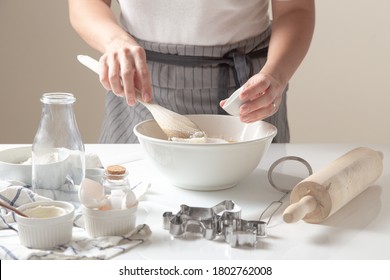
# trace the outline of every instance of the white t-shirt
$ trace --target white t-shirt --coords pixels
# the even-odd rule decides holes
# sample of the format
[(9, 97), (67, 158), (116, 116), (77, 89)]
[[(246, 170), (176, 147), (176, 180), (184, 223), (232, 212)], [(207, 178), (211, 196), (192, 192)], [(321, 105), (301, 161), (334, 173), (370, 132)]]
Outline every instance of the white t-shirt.
[(140, 39), (153, 42), (204, 46), (221, 45), (234, 43), (258, 35), (267, 29), (270, 22), (268, 11), (269, 0), (118, 0), (121, 10), (121, 23), (128, 32), (134, 36)]

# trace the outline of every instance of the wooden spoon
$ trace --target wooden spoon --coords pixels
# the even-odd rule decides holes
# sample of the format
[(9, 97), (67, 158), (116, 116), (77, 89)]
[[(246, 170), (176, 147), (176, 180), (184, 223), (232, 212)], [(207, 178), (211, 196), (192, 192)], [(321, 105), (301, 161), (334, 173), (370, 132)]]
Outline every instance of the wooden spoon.
[[(158, 124), (164, 132), (169, 138), (185, 138), (204, 137), (205, 133), (194, 123), (186, 117), (169, 110), (157, 104), (147, 103), (142, 101), (140, 97), (141, 95), (137, 89), (137, 101), (144, 105), (151, 113)], [(99, 75), (99, 63), (94, 59), (88, 56), (84, 55), (78, 55), (77, 58), (81, 63)]]
[(1, 201), (0, 202), (0, 206), (10, 210), (21, 216), (25, 217), (29, 217), (27, 215), (16, 208), (8, 204)]

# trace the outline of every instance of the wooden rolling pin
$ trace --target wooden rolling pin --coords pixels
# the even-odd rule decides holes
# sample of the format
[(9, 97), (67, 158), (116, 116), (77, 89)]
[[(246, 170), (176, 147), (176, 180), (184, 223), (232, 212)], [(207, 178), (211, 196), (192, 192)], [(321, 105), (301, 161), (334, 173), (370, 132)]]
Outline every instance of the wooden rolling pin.
[(360, 147), (346, 153), (317, 172), (308, 177), (296, 185), (293, 189), (290, 196), (290, 204), (283, 213), (283, 220), (287, 223), (293, 223), (302, 219), (307, 222), (312, 223), (320, 223), (333, 214), (366, 189), (379, 178), (383, 169), (383, 153), (364, 147)]

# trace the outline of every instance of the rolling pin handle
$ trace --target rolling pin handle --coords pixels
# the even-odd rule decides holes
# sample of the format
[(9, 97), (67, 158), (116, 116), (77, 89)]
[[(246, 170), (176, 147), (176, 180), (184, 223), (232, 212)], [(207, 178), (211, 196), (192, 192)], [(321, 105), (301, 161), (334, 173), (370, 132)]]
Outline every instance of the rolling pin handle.
[(294, 223), (304, 218), (306, 214), (307, 214), (315, 210), (317, 206), (317, 200), (312, 196), (308, 195), (303, 197), (302, 197), (299, 202), (291, 204), (289, 207), (287, 207), (283, 214), (283, 220), (287, 223)]

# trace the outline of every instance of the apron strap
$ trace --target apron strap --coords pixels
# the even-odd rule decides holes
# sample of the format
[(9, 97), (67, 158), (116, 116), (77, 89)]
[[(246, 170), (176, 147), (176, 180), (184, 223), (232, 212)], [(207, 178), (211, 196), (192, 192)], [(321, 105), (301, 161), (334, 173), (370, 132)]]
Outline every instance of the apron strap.
[[(193, 56), (187, 56), (161, 53), (148, 50), (145, 50), (147, 60), (159, 63), (181, 66), (197, 67), (208, 66), (219, 66), (218, 91), (218, 96), (219, 100), (227, 99), (228, 95), (227, 81), (228, 81), (229, 70), (232, 66), (236, 85), (236, 89), (243, 85), (253, 73), (252, 65), (250, 62), (252, 58), (266, 57), (268, 52), (268, 47), (260, 49), (247, 54), (242, 53), (236, 50), (233, 50), (229, 52), (223, 57)], [(221, 114), (227, 114), (222, 108), (218, 107), (218, 113)]]

